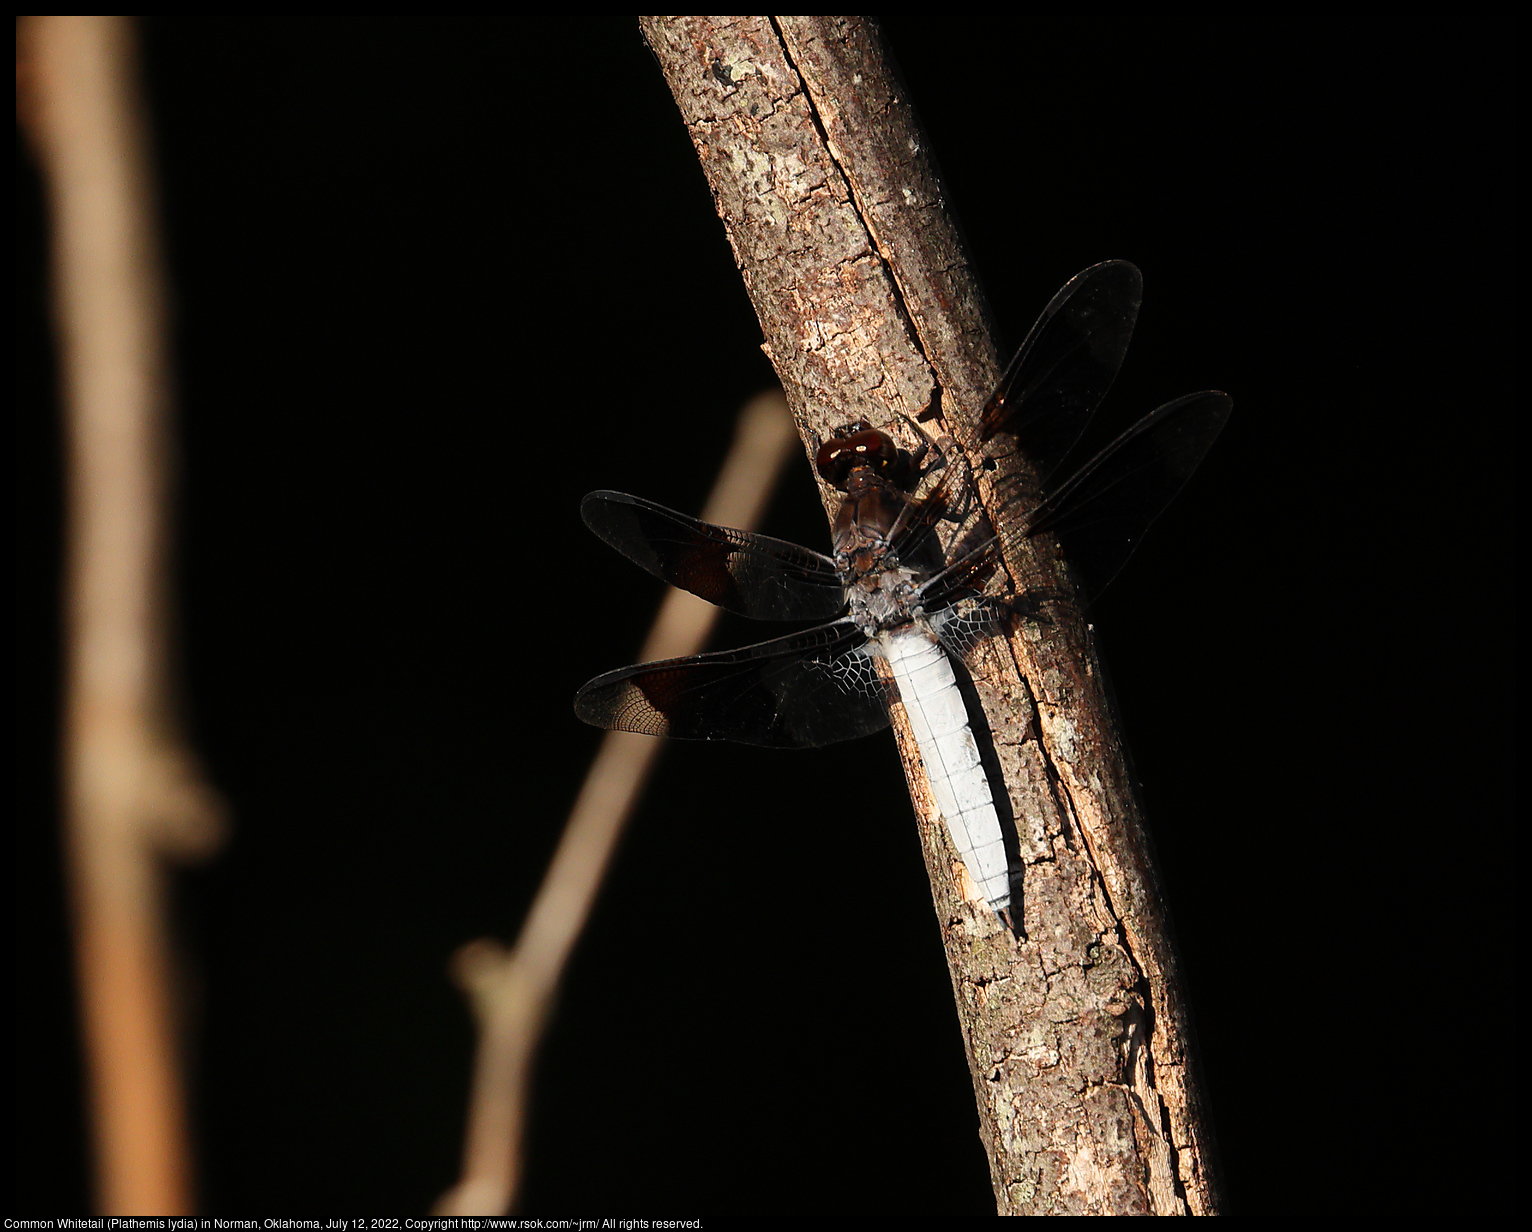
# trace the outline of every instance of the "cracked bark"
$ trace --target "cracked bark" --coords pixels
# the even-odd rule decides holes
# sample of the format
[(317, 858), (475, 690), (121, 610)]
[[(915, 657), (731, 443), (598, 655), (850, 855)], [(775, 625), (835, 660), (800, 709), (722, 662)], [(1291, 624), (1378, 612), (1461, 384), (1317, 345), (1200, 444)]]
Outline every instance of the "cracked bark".
[[(1216, 1214), (1209, 1135), (1195, 1081), (1183, 1001), (1160, 892), (1085, 623), (1069, 604), (1049, 604), (1047, 621), (1026, 621), (980, 648), (969, 664), (1004, 774), (1025, 865), (1019, 937), (967, 893), (907, 726), (896, 707), (895, 728), (918, 820), (960, 1018), (999, 1212), (1021, 1214)], [(646, 17), (640, 20), (684, 117), (808, 452), (835, 428), (861, 416), (899, 436), (899, 414), (921, 414), (965, 446), (984, 505), (1028, 476), (983, 455), (973, 428), (1000, 369), (979, 293), (916, 125), (871, 24), (845, 17)], [(1007, 567), (1024, 587), (1067, 588), (1056, 545), (1036, 541), (1007, 557)], [(823, 489), (828, 510), (840, 497)]]

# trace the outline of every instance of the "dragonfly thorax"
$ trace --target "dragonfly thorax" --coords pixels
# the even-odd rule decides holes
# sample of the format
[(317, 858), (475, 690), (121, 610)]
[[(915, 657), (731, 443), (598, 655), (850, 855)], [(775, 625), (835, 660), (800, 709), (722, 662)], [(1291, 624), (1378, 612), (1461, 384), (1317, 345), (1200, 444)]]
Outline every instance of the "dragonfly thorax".
[[(875, 476), (868, 476), (865, 482), (853, 482), (837, 513), (832, 530), (833, 547), (838, 558), (848, 560), (860, 553), (871, 552), (874, 557), (888, 551), (893, 530), (909, 499), (905, 493)], [(858, 470), (855, 477), (859, 478), (866, 473)]]
[(899, 565), (892, 555), (882, 556), (878, 566), (857, 576), (847, 590), (850, 617), (868, 637), (918, 621), (924, 615), (920, 600), (920, 579), (914, 571)]

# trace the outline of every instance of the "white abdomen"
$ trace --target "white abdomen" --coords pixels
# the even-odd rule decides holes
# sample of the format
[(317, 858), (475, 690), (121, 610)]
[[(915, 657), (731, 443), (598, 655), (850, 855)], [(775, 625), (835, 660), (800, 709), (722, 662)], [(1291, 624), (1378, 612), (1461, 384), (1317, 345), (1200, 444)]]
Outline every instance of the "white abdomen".
[(953, 845), (961, 856), (971, 877), (996, 912), (1009, 905), (1010, 887), (1007, 861), (999, 820), (963, 700), (946, 653), (928, 633), (907, 627), (880, 635), (879, 639), (891, 668), (923, 760), (935, 802), (943, 814)]

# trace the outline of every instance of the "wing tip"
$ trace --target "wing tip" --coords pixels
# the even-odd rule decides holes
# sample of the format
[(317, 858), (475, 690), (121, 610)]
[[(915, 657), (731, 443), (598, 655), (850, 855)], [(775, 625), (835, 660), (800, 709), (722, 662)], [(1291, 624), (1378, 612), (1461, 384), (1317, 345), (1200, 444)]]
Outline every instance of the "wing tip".
[(575, 716), (591, 726), (610, 731), (624, 731), (636, 734), (663, 737), (670, 735), (670, 720), (646, 700), (641, 691), (631, 680), (632, 669), (621, 669), (594, 678), (579, 689), (572, 702)]

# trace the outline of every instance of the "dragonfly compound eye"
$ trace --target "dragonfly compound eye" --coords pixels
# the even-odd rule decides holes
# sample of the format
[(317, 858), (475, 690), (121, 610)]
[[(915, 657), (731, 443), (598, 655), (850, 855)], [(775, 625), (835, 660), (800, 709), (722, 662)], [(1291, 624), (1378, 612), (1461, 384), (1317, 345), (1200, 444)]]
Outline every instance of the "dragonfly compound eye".
[(852, 471), (858, 468), (868, 468), (879, 474), (887, 474), (899, 458), (899, 449), (885, 433), (872, 429), (864, 429), (842, 437), (833, 438), (822, 445), (816, 457), (816, 468), (821, 477), (838, 489), (844, 491)]

